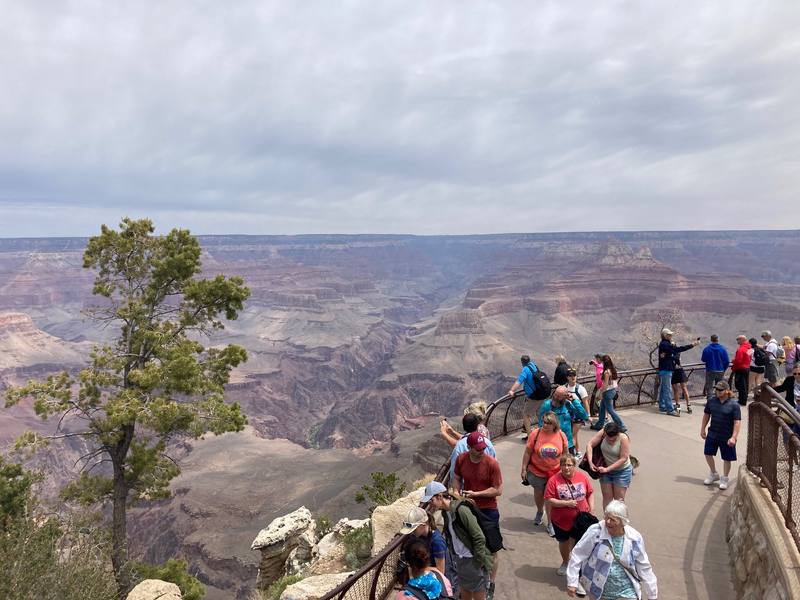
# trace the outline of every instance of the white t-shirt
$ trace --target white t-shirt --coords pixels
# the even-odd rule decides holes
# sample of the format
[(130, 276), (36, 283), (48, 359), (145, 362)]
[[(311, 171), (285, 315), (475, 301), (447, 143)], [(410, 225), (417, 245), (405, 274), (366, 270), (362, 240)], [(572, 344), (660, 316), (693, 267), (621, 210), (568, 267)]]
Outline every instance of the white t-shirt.
[(588, 397), (587, 389), (580, 384), (575, 385), (577, 386), (571, 387), (567, 387), (571, 395), (573, 400), (578, 400), (582, 401), (583, 399)]
[(778, 345), (776, 339), (770, 339), (766, 344), (764, 350), (770, 355), (768, 360), (772, 361), (776, 359), (778, 351)]

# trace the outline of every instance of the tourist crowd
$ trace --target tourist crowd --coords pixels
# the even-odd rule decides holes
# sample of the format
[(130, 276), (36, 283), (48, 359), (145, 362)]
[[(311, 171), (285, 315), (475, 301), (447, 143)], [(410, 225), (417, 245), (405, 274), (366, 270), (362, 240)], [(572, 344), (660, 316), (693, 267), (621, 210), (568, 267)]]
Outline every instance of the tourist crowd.
[[(619, 375), (610, 354), (596, 354), (590, 362), (596, 379), (592, 397), (577, 380), (577, 372), (562, 355), (557, 356), (552, 384), (528, 354), (521, 357), (521, 372), (508, 392), (511, 396), (524, 389), (525, 398), (522, 411), (525, 443), (520, 468), (521, 483), (532, 488), (535, 511), (531, 524), (544, 527), (557, 542), (560, 561), (557, 573), (564, 577), (568, 596), (587, 596), (595, 600), (658, 598), (657, 579), (650, 564), (642, 535), (630, 525), (626, 496), (638, 464), (625, 423), (614, 408), (620, 394)], [(464, 600), (492, 600), (502, 540), (499, 525), (498, 497), (503, 494), (503, 477), (485, 422), (486, 403), (470, 404), (462, 419), (462, 433), (441, 419), (441, 434), (452, 448), (449, 487), (435, 480), (426, 486), (423, 500), (429, 509), (413, 508), (401, 533), (412, 533), (404, 547), (404, 589), (398, 594), (428, 600), (458, 595)], [(761, 340), (740, 335), (732, 358), (714, 334), (699, 358), (705, 365), (704, 406), (700, 426), (709, 473), (702, 483), (727, 489), (741, 423), (741, 409), (764, 379), (793, 406), (800, 395), (800, 337), (784, 337), (779, 344), (769, 331), (762, 331)], [(686, 378), (680, 355), (701, 344), (700, 337), (681, 346), (673, 342), (674, 332), (665, 327), (658, 348), (658, 410), (667, 415), (681, 416), (680, 399), (685, 399), (687, 413), (693, 413)], [(599, 479), (603, 510), (596, 511), (591, 479)], [(581, 448), (578, 435), (584, 426), (593, 433)], [(436, 529), (432, 513), (442, 511), (443, 534)], [(722, 475), (717, 471), (716, 454), (722, 459)]]

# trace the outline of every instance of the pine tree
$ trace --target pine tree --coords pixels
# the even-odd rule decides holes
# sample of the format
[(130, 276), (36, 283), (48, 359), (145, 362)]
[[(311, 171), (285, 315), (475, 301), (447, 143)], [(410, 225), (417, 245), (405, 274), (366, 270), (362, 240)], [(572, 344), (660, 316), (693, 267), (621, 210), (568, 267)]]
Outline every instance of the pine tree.
[[(30, 396), (36, 413), (44, 418), (59, 417), (56, 432), (50, 436), (25, 435), (22, 442), (38, 443), (66, 437), (83, 437), (91, 451), (82, 457), (82, 474), (62, 491), (63, 498), (88, 503), (112, 503), (112, 562), (119, 592), (124, 597), (130, 586), (130, 563), (128, 555), (126, 509), (137, 501), (169, 497), (169, 482), (181, 472), (167, 452), (169, 441), (182, 437), (197, 438), (208, 432), (219, 433), (242, 430), (247, 421), (238, 404), (224, 401), (224, 386), (229, 380), (230, 371), (248, 358), (244, 349), (235, 345), (206, 348), (197, 340), (224, 327), (220, 319), (235, 319), (250, 293), (240, 277), (201, 279), (200, 243), (187, 231), (175, 229), (163, 236), (155, 236), (151, 221), (124, 218), (118, 231), (102, 225), (101, 234), (90, 239), (84, 254), (84, 267), (96, 270), (93, 293), (102, 298), (101, 305), (91, 310), (89, 316), (118, 331), (114, 344), (95, 346), (88, 365), (75, 379), (66, 372), (7, 391), (6, 407)], [(80, 425), (65, 432), (61, 427), (66, 419)]]

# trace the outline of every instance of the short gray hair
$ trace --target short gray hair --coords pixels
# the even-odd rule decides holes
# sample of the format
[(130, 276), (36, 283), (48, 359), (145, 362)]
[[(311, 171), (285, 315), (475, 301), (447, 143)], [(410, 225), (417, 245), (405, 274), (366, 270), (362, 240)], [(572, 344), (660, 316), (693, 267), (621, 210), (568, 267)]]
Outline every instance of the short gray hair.
[(628, 510), (626, 505), (623, 501), (614, 499), (604, 508), (604, 514), (613, 516), (620, 519), (625, 525), (630, 523), (628, 516)]

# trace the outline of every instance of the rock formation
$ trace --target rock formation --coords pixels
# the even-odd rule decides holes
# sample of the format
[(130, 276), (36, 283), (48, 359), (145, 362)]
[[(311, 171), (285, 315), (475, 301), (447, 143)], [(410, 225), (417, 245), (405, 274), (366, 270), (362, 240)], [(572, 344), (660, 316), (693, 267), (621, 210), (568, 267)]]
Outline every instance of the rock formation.
[(419, 505), (424, 492), (424, 488), (419, 488), (389, 505), (376, 507), (371, 516), (371, 523), (373, 539), (372, 555), (379, 553), (398, 533), (410, 509)]
[(182, 600), (182, 595), (180, 589), (176, 584), (159, 580), (151, 579), (147, 579), (142, 581), (131, 590), (127, 596), (127, 600)]
[(345, 581), (353, 572), (343, 572), (343, 573), (316, 575), (305, 578), (299, 582), (288, 586), (280, 596), (280, 600), (318, 600), (330, 591)]
[(286, 569), (295, 569), (291, 562), (287, 565), (291, 556), (295, 564), (304, 559), (309, 560), (312, 555), (312, 548), (315, 541), (314, 533), (316, 525), (311, 513), (304, 505), (291, 513), (275, 519), (265, 528), (260, 531), (251, 545), (251, 550), (258, 550), (261, 554), (257, 582), (259, 587), (265, 588), (284, 575), (289, 574)]

